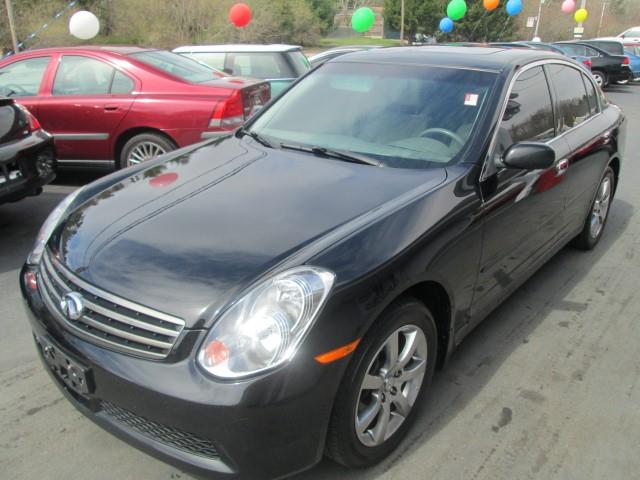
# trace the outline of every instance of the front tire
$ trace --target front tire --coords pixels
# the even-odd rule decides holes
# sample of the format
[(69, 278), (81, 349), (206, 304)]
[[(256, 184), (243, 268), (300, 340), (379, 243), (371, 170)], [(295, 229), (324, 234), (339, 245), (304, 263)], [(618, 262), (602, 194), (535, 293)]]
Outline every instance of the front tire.
[(153, 133), (144, 133), (135, 136), (125, 143), (120, 156), (119, 162), (120, 168), (124, 168), (141, 163), (173, 150), (176, 149), (176, 145), (169, 139), (159, 134)]
[(615, 176), (611, 167), (607, 167), (599, 185), (595, 198), (592, 204), (584, 224), (582, 232), (572, 241), (572, 246), (582, 250), (590, 250), (594, 248), (601, 239), (609, 214), (611, 202), (615, 188)]
[(359, 346), (344, 376), (335, 401), (327, 438), (326, 453), (333, 460), (347, 467), (354, 468), (371, 466), (385, 458), (399, 445), (413, 421), (421, 403), (424, 392), (431, 383), (435, 369), (438, 344), (434, 318), (424, 304), (415, 299), (408, 297), (397, 301), (387, 308)]

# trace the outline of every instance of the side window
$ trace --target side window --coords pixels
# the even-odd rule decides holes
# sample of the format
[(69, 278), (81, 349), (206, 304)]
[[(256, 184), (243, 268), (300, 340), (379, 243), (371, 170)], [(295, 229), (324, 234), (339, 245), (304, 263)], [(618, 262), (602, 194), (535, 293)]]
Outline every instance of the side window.
[(269, 78), (274, 79), (291, 77), (293, 75), (289, 72), (289, 68), (279, 54), (275, 53), (234, 53), (229, 55), (228, 62), (231, 66), (234, 75), (248, 76), (265, 79)]
[(553, 138), (555, 134), (553, 110), (550, 92), (544, 71), (542, 67), (535, 67), (521, 73), (517, 78), (513, 86), (497, 136), (497, 154), (501, 155), (513, 144), (523, 141), (543, 141)]
[(590, 108), (586, 90), (581, 77), (582, 73), (572, 67), (556, 64), (548, 66), (551, 80), (556, 90), (559, 113), (561, 120), (561, 132), (566, 131), (578, 125), (587, 119), (590, 115)]
[(586, 47), (586, 56), (591, 57), (599, 57), (600, 55), (600, 53), (594, 49), (589, 47)]
[(135, 83), (128, 76), (124, 74), (119, 71), (116, 71), (112, 83), (110, 92), (113, 94), (128, 94), (132, 92), (135, 87)]
[(50, 56), (44, 57), (31, 58), (14, 62), (0, 69), (0, 96), (12, 97), (35, 96), (38, 94), (45, 71), (50, 60)]
[(582, 78), (586, 87), (587, 95), (589, 103), (590, 111), (590, 115), (596, 115), (599, 111), (598, 95), (592, 81), (584, 74), (582, 74)]
[(578, 56), (587, 56), (586, 48), (582, 45), (570, 44), (559, 44), (559, 48), (569, 55)]
[(53, 95), (57, 96), (76, 95), (100, 95), (109, 93), (115, 69), (109, 65), (101, 61), (87, 57), (70, 55), (66, 55), (61, 58), (56, 74), (53, 87)]

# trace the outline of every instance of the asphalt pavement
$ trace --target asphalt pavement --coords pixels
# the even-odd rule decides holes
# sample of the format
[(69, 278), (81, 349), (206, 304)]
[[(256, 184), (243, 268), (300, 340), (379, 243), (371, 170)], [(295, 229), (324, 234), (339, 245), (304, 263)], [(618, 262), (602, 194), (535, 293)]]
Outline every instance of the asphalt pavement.
[[(437, 375), (422, 413), (403, 445), (389, 459), (373, 469), (350, 472), (326, 460), (295, 480), (344, 479), (471, 479), (475, 480), (554, 479), (606, 480), (640, 478), (640, 242), (640, 222), (636, 211), (640, 204), (640, 85), (611, 88), (607, 96), (623, 107), (629, 119), (627, 154), (622, 168), (621, 181), (604, 236), (595, 251), (583, 253), (568, 248), (559, 253), (467, 338), (446, 368)], [(87, 420), (65, 401), (38, 361), (18, 289), (18, 273), (42, 221), (63, 196), (96, 175), (64, 174), (40, 196), (0, 207), (0, 465), (0, 478), (22, 480), (45, 479), (91, 480), (122, 479), (189, 479), (189, 476), (126, 445)]]

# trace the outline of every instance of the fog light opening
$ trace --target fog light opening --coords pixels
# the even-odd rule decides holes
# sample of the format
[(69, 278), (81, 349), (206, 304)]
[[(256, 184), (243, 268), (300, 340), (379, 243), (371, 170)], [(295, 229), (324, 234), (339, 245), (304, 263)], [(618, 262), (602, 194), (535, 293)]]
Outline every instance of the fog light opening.
[(27, 271), (25, 274), (25, 283), (27, 287), (28, 288), (33, 291), (36, 291), (38, 287), (37, 280), (37, 276), (35, 272), (33, 271)]

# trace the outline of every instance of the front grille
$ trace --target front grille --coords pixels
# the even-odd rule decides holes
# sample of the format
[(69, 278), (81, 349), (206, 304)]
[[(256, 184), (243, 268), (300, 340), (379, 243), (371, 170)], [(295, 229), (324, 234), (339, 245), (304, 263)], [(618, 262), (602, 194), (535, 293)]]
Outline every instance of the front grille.
[(147, 437), (164, 444), (186, 452), (192, 454), (210, 458), (220, 458), (214, 445), (211, 441), (190, 433), (156, 422), (147, 419), (125, 409), (114, 405), (109, 402), (102, 401), (101, 406), (104, 413), (120, 423)]
[[(67, 329), (88, 340), (109, 348), (147, 358), (162, 359), (168, 355), (185, 325), (184, 320), (132, 302), (94, 287), (78, 277), (67, 268), (47, 250), (44, 254), (40, 269), (40, 289), (44, 302), (52, 313)], [(77, 292), (81, 294), (85, 309), (81, 317), (76, 320), (69, 319), (60, 307), (62, 297), (68, 292)]]

